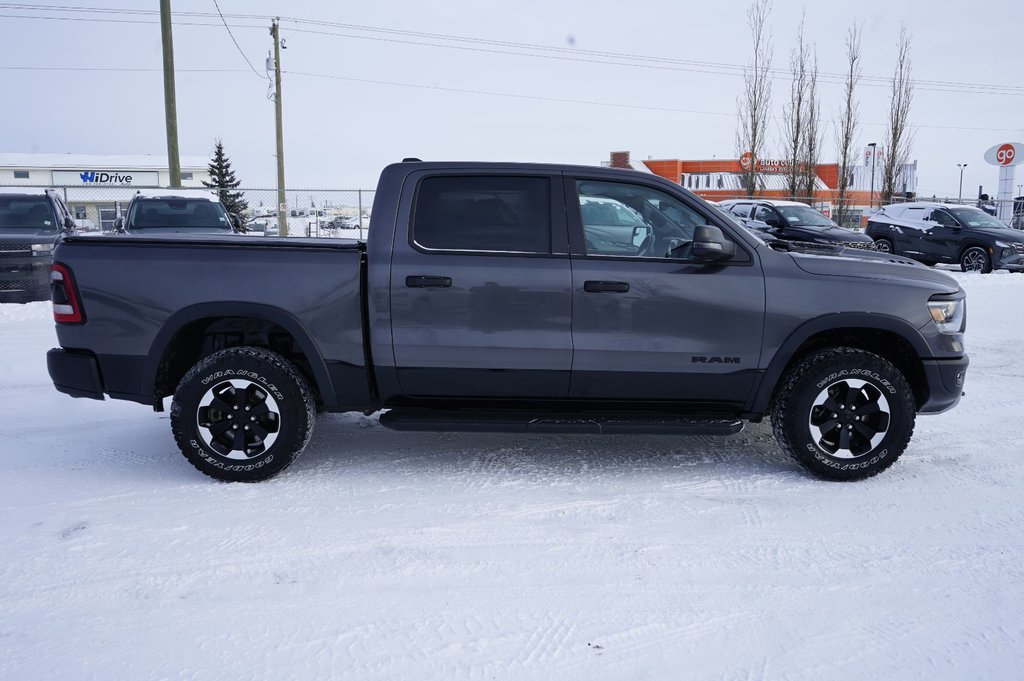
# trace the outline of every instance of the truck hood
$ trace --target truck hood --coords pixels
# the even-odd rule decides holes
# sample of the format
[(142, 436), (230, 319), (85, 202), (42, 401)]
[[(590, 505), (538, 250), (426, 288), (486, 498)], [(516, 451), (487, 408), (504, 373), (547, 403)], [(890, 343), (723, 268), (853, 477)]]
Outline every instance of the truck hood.
[(835, 242), (862, 242), (866, 243), (874, 240), (862, 233), (840, 227), (817, 228), (809, 227), (790, 226), (785, 229), (786, 233), (798, 234), (803, 238), (813, 241), (817, 238)]
[(947, 274), (903, 257), (873, 252), (865, 252), (852, 249), (845, 249), (835, 254), (816, 254), (796, 252), (789, 253), (796, 265), (805, 272), (816, 275), (854, 277), (889, 280), (896, 283), (909, 281), (931, 285), (939, 292), (954, 293), (960, 289), (955, 279)]
[(34, 228), (5, 228), (0, 230), (0, 243), (17, 244), (35, 244), (53, 242), (57, 240), (58, 234), (51, 230), (42, 230)]
[(969, 234), (979, 234), (1004, 241), (1020, 243), (1024, 243), (1024, 232), (1008, 228), (1001, 229), (997, 228), (984, 228), (982, 229), (971, 229)]

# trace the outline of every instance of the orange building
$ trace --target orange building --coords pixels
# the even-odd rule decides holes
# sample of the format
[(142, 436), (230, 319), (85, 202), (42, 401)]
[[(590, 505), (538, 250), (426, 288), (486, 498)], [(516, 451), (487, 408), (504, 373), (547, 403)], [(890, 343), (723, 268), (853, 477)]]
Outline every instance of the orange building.
[[(748, 196), (745, 175), (751, 161), (749, 152), (740, 158), (700, 160), (663, 159), (659, 160), (631, 161), (629, 152), (612, 152), (608, 166), (634, 169), (655, 174), (682, 185), (707, 200), (715, 201)], [(878, 205), (881, 180), (881, 163), (879, 158), (870, 158), (875, 148), (867, 148), (864, 164), (851, 167), (848, 198), (853, 208), (865, 209), (872, 205)], [(754, 196), (775, 199), (793, 199), (786, 189), (787, 163), (781, 160), (765, 159), (759, 162), (759, 186)], [(839, 178), (839, 163), (817, 165), (813, 203), (827, 214), (837, 199)], [(904, 192), (916, 192), (916, 161), (905, 165), (898, 181)], [(795, 197), (799, 200), (809, 197)]]

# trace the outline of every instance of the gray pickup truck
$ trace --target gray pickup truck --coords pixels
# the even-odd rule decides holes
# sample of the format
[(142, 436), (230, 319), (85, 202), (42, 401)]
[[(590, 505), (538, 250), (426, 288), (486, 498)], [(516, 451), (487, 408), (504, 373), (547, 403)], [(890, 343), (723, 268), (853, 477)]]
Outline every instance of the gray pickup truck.
[(67, 237), (54, 250), (52, 301), (60, 346), (47, 354), (55, 388), (74, 397), (129, 399), (160, 410), (171, 395), (171, 431), (184, 456), (203, 473), (227, 481), (258, 481), (279, 473), (300, 455), (311, 435), (317, 411), (388, 410), (379, 421), (394, 429), (564, 433), (730, 434), (770, 414), (778, 442), (808, 471), (826, 479), (851, 480), (872, 476), (894, 463), (909, 442), (917, 414), (943, 412), (959, 402), (968, 361), (964, 350), (965, 296), (953, 278), (898, 256), (826, 246), (811, 248), (758, 237), (677, 184), (632, 171), (555, 165), (411, 162), (389, 165), (380, 177), (367, 241), (174, 236)]

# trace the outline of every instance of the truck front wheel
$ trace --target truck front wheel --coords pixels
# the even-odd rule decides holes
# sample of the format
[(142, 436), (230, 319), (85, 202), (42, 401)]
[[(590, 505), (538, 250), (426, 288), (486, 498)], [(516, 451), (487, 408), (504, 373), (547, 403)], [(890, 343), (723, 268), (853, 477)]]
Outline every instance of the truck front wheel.
[(277, 353), (257, 347), (237, 347), (219, 351), (201, 360), (179, 382), (172, 402), (170, 418), (173, 435), (185, 458), (201, 472), (216, 479), (233, 482), (254, 482), (270, 478), (287, 468), (303, 451), (312, 433), (315, 417), (315, 401), (306, 381), (295, 366)]
[(846, 481), (868, 478), (890, 467), (904, 451), (913, 432), (916, 409), (912, 390), (901, 372), (883, 357), (847, 346), (818, 351), (801, 360), (783, 378), (773, 403), (772, 416), (773, 431), (781, 447), (805, 469), (819, 478)]

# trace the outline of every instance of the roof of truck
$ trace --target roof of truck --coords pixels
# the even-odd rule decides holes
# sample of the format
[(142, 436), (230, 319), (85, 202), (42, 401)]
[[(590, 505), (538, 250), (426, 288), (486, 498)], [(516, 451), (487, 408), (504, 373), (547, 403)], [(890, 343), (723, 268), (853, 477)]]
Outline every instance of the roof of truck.
[(178, 198), (213, 201), (220, 201), (215, 189), (193, 189), (171, 188), (157, 188), (155, 189), (139, 189), (135, 196), (139, 198)]

